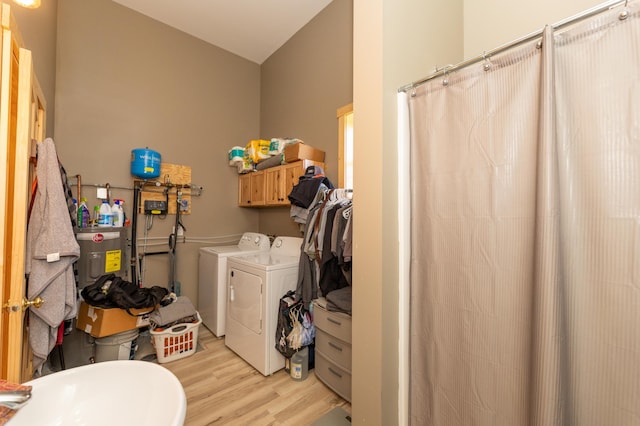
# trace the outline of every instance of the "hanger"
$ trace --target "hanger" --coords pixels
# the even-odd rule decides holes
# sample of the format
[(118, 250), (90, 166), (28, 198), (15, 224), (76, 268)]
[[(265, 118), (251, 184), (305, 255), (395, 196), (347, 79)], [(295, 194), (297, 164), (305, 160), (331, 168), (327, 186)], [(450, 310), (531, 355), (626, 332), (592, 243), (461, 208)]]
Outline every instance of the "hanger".
[(342, 211), (342, 215), (344, 219), (349, 219), (351, 215), (352, 211), (352, 206), (348, 206)]

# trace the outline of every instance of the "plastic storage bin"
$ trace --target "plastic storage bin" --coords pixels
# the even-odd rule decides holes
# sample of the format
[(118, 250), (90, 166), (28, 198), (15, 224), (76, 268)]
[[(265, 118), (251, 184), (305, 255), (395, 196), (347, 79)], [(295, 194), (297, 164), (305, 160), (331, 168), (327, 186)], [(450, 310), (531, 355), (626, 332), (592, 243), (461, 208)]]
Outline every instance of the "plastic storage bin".
[(150, 330), (153, 344), (155, 348), (158, 362), (163, 363), (169, 362), (184, 358), (195, 353), (197, 348), (198, 333), (199, 327), (202, 321), (199, 313), (197, 313), (198, 322), (192, 323), (177, 324), (167, 329), (160, 329)]
[(137, 343), (136, 341), (139, 333), (138, 329), (131, 330), (100, 338), (95, 339), (96, 348), (95, 351), (95, 361), (99, 362), (115, 360), (127, 360), (134, 359), (134, 355), (137, 348)]

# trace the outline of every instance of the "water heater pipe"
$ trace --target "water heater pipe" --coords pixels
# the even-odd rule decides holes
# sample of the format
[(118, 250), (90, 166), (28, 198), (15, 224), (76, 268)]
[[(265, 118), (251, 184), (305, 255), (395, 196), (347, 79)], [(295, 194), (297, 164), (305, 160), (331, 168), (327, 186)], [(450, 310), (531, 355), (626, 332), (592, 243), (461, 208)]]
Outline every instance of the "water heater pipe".
[(140, 188), (136, 185), (134, 185), (133, 192), (133, 204), (132, 208), (131, 229), (132, 234), (131, 249), (131, 257), (130, 261), (131, 267), (131, 278), (133, 282), (140, 286), (142, 285), (137, 274), (137, 270), (136, 266), (138, 261), (137, 256), (137, 222), (139, 203)]
[(77, 201), (78, 205), (80, 205), (81, 199), (81, 175), (77, 174), (78, 175), (75, 175), (77, 182)]

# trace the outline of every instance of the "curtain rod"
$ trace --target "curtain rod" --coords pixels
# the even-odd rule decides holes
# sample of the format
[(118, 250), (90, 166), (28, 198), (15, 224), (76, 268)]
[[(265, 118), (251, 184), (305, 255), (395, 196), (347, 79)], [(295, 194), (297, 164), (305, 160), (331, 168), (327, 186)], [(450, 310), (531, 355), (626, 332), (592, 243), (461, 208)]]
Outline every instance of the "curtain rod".
[[(423, 84), (446, 73), (461, 69), (489, 58), (494, 55), (501, 53), (509, 49), (533, 40), (541, 36), (544, 30), (544, 28), (517, 39), (502, 45), (494, 49), (472, 58), (453, 65), (448, 65), (441, 68), (436, 67), (435, 71), (423, 79), (408, 84), (398, 89), (398, 92), (405, 92)], [(576, 23), (621, 5), (627, 6), (629, 0), (610, 0), (602, 4), (586, 10), (580, 13), (552, 25), (552, 29), (560, 29)], [(624, 19), (628, 16), (623, 11), (620, 16), (620, 19)]]

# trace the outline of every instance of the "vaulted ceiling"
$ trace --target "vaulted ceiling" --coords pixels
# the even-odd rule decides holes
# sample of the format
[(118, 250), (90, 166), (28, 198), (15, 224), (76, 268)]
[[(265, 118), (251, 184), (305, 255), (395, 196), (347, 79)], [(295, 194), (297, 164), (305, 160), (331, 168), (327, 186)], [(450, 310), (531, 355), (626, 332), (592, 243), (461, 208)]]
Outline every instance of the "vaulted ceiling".
[(259, 64), (263, 62), (333, 0), (111, 0), (163, 23)]

